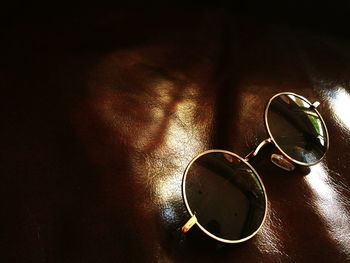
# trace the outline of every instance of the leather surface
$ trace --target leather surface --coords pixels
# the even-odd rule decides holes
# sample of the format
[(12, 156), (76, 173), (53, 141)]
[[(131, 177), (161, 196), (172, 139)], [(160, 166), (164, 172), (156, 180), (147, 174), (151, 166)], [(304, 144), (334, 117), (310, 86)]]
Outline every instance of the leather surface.
[[(350, 49), (347, 41), (306, 29), (253, 21), (248, 17), (235, 17), (223, 12), (194, 12), (180, 13), (164, 11), (144, 17), (141, 12), (122, 13), (93, 12), (81, 17), (70, 16), (53, 19), (14, 23), (5, 33), (0, 80), (2, 91), (1, 112), (2, 126), (1, 130), (0, 225), (0, 262), (287, 262), (345, 262), (350, 260), (350, 85)], [(184, 170), (191, 159), (204, 150), (215, 148), (229, 150), (244, 157), (268, 136), (264, 126), (264, 107), (270, 97), (281, 91), (292, 91), (321, 104), (318, 108), (329, 129), (330, 147), (325, 159), (309, 169), (298, 169), (292, 173), (281, 170), (268, 161), (273, 148), (265, 149), (251, 162), (261, 176), (267, 191), (269, 209), (264, 226), (254, 238), (241, 244), (222, 245), (210, 240), (196, 226), (186, 235), (179, 234), (179, 229), (189, 218), (182, 199), (181, 184)]]

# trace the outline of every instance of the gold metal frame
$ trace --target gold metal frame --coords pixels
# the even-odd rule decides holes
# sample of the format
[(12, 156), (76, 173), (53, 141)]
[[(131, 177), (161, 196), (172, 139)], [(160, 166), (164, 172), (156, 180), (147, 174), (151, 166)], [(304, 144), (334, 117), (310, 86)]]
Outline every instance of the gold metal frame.
[[(289, 160), (296, 164), (303, 166), (311, 166), (316, 164), (320, 162), (324, 157), (329, 148), (329, 136), (328, 132), (327, 127), (320, 113), (319, 113), (316, 108), (321, 104), (317, 101), (313, 103), (312, 103), (302, 96), (291, 92), (282, 92), (277, 94), (270, 98), (265, 108), (264, 118), (265, 122), (265, 127), (270, 137), (270, 141), (274, 144), (281, 154)], [(320, 159), (312, 163), (304, 163), (294, 159), (284, 152), (280, 146), (278, 145), (273, 136), (270, 130), (268, 123), (267, 116), (269, 107), (274, 98), (275, 98), (282, 95), (292, 95), (297, 97), (301, 99), (308, 104), (314, 109), (321, 121), (325, 129), (327, 141), (326, 151)], [(265, 141), (268, 140), (267, 138)]]
[[(261, 179), (255, 169), (243, 158), (236, 154), (229, 151), (217, 149), (211, 149), (213, 150), (208, 150), (201, 153), (191, 160), (185, 170), (182, 182), (182, 193), (185, 205), (191, 217), (187, 222), (181, 229), (183, 233), (186, 233), (192, 226), (196, 224), (203, 232), (212, 238), (218, 241), (226, 243), (238, 243), (243, 242), (251, 238), (259, 231), (263, 224), (265, 220), (268, 208), (267, 197), (266, 191), (263, 183)], [(186, 191), (186, 180), (188, 171), (192, 164), (200, 157), (206, 154), (210, 153), (214, 153), (216, 152), (225, 153), (236, 157), (251, 169), (261, 185), (264, 194), (265, 200), (265, 207), (264, 216), (260, 225), (257, 230), (250, 235), (242, 239), (236, 240), (230, 240), (221, 238), (216, 236), (205, 229), (198, 221), (194, 213), (192, 212), (187, 200)]]
[[(181, 229), (183, 233), (186, 233), (192, 226), (196, 224), (205, 234), (214, 239), (221, 242), (228, 243), (240, 243), (245, 241), (253, 237), (260, 230), (263, 225), (266, 218), (268, 207), (267, 196), (264, 184), (255, 169), (250, 165), (248, 161), (253, 157), (257, 155), (260, 150), (265, 146), (271, 143), (276, 147), (289, 164), (293, 166), (292, 162), (293, 163), (303, 166), (311, 166), (316, 164), (320, 162), (324, 157), (329, 148), (329, 134), (325, 123), (320, 113), (316, 109), (320, 104), (317, 100), (313, 103), (309, 102), (306, 98), (300, 95), (290, 92), (281, 92), (271, 97), (265, 107), (264, 117), (265, 123), (265, 127), (270, 137), (261, 142), (257, 147), (244, 158), (243, 158), (236, 154), (225, 150), (216, 149), (204, 151), (193, 158), (187, 166), (182, 180), (182, 193), (184, 202), (187, 209), (191, 217), (187, 222)], [(195, 214), (192, 212), (187, 200), (186, 191), (185, 192), (186, 184), (186, 180), (188, 171), (192, 164), (201, 156), (213, 152), (217, 152), (226, 153), (234, 156), (240, 160), (245, 164), (253, 171), (255, 175), (262, 187), (264, 193), (265, 199), (265, 210), (263, 219), (260, 225), (257, 230), (247, 237), (239, 240), (229, 240), (218, 237), (206, 230), (198, 221)], [(315, 162), (311, 163), (304, 163), (294, 159), (284, 152), (276, 142), (273, 137), (268, 124), (267, 117), (268, 110), (271, 103), (273, 99), (282, 95), (292, 95), (297, 97), (301, 99), (308, 104), (314, 109), (318, 116), (321, 120), (326, 132), (327, 144), (326, 150), (324, 154), (320, 159)], [(279, 167), (284, 169), (281, 165)], [(292, 163), (289, 163), (290, 160)]]

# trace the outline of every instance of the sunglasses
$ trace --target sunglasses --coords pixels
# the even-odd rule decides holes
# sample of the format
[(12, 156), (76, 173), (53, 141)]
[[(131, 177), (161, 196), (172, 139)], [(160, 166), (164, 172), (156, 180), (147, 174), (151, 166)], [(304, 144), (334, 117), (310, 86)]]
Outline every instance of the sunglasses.
[(184, 173), (182, 184), (182, 194), (185, 205), (190, 215), (190, 220), (180, 229), (185, 234), (192, 226), (197, 225), (206, 235), (218, 241), (226, 243), (239, 243), (250, 239), (259, 231), (263, 224), (267, 213), (267, 197), (265, 188), (261, 179), (256, 171), (248, 161), (255, 156), (266, 145), (272, 144), (279, 150), (271, 156), (271, 162), (281, 168), (291, 172), (297, 166), (310, 166), (319, 163), (327, 152), (329, 145), (328, 131), (323, 119), (316, 109), (320, 103), (316, 101), (312, 103), (302, 96), (289, 92), (275, 94), (268, 102), (265, 109), (265, 126), (270, 138), (261, 142), (256, 149), (243, 158), (236, 154), (225, 150), (208, 150), (197, 155), (188, 165)]

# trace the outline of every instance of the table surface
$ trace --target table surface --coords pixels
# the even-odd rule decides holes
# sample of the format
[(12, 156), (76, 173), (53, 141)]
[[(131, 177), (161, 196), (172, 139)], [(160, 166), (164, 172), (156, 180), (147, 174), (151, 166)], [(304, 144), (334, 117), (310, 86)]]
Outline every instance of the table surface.
[[(350, 50), (347, 40), (304, 28), (275, 23), (261, 23), (244, 16), (237, 18), (222, 10), (207, 11), (188, 13), (165, 12), (143, 17), (141, 12), (117, 13), (90, 13), (84, 16), (13, 23), (4, 33), (0, 81), (2, 90), (1, 112), (2, 126), (1, 130), (0, 223), (0, 262), (268, 262), (345, 262), (350, 260)], [(263, 180), (268, 196), (268, 216), (260, 232), (247, 242), (234, 245), (222, 245), (210, 240), (196, 226), (186, 235), (180, 234), (179, 228), (189, 217), (182, 199), (181, 184), (184, 168), (193, 157), (207, 149), (224, 149), (244, 156), (268, 136), (264, 126), (264, 108), (270, 96), (283, 91), (291, 91), (321, 103), (319, 110), (329, 128), (330, 146), (326, 156), (318, 165), (288, 173), (278, 168), (269, 161), (270, 148), (264, 150), (252, 163)]]

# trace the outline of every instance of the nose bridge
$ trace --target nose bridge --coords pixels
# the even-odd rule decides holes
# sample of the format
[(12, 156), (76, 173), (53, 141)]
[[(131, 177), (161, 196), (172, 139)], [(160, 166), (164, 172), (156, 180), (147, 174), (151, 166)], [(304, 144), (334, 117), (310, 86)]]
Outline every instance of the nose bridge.
[[(280, 168), (285, 170), (288, 171), (293, 171), (295, 168), (294, 164), (291, 162), (281, 154), (272, 154), (270, 158), (271, 162)], [(272, 142), (271, 138), (270, 138), (263, 140), (256, 148), (256, 149), (249, 153), (244, 159), (246, 161), (248, 161), (257, 155), (261, 149)]]
[(271, 138), (270, 138), (263, 140), (256, 148), (256, 149), (251, 152), (247, 155), (246, 155), (244, 159), (246, 160), (244, 161), (248, 161), (252, 158), (255, 157), (262, 148), (267, 145), (271, 143)]

